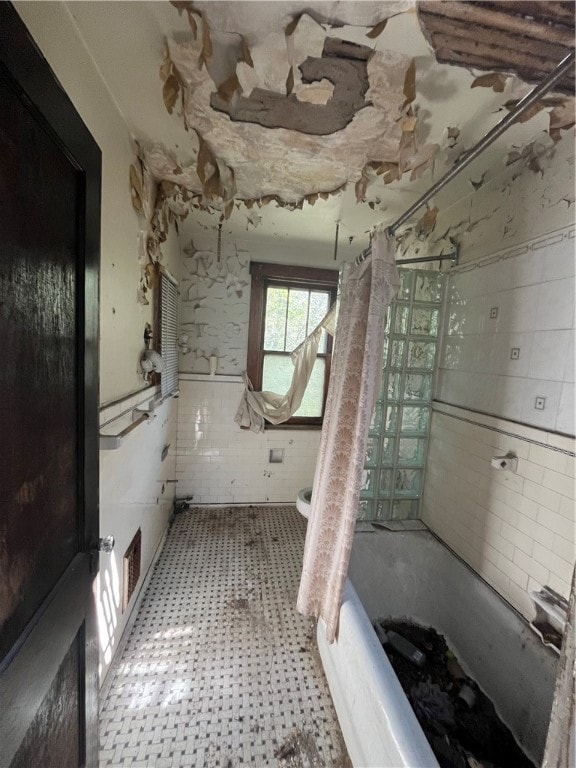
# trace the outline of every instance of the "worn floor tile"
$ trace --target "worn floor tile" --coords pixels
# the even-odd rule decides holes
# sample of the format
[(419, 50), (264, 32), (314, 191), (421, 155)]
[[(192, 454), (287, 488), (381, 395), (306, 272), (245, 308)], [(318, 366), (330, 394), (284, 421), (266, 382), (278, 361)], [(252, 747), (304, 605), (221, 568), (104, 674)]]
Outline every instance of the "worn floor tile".
[(101, 712), (101, 766), (160, 768), (232, 768), (243, 765), (283, 768), (343, 768), (350, 766), (315, 643), (314, 622), (295, 611), (306, 523), (293, 506), (187, 510), (175, 518), (132, 631), (121, 658), (114, 662), (111, 681)]

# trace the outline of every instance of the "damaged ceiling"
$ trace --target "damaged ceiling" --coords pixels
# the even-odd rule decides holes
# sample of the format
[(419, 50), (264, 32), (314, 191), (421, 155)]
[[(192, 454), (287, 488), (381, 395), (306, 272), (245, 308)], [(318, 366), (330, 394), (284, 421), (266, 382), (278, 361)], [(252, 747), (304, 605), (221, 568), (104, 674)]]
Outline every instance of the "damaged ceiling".
[[(366, 245), (369, 228), (380, 221), (392, 222), (531, 88), (526, 81), (538, 80), (560, 61), (574, 41), (574, 4), (562, 2), (283, 2), (166, 0), (162, 2), (73, 2), (66, 4), (136, 140), (140, 161), (133, 169), (133, 200), (153, 228), (160, 232), (171, 217), (179, 221), (181, 233), (201, 250), (214, 249), (218, 241), (259, 259), (311, 264), (337, 250), (337, 261), (355, 256)], [(501, 171), (510, 153), (544, 156), (574, 121), (573, 78), (562, 81), (560, 92), (543, 101), (435, 200), (419, 230), (430, 229), (434, 209), (469, 193)], [(155, 212), (153, 185), (161, 182)], [(537, 142), (539, 151), (525, 150)]]
[[(575, 34), (574, 2), (570, 2), (503, 0), (496, 2), (418, 2), (418, 15), (422, 29), (439, 62), (490, 70), (512, 72), (528, 82), (540, 82), (574, 48)], [(574, 72), (560, 82), (558, 90), (574, 96)]]

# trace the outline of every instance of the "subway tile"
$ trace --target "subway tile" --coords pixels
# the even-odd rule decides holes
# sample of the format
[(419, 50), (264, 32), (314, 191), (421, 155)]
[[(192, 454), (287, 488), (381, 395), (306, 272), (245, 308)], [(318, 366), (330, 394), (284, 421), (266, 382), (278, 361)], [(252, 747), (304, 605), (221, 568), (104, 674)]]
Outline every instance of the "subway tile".
[(555, 491), (566, 497), (573, 499), (575, 498), (575, 486), (574, 479), (565, 474), (547, 468), (544, 473), (544, 477), (542, 485)]
[(558, 577), (564, 581), (569, 582), (572, 576), (574, 564), (567, 561), (557, 555), (552, 551), (543, 547), (537, 542), (534, 543), (534, 559), (546, 567)]
[(522, 589), (526, 590), (528, 585), (528, 574), (516, 564), (506, 559), (501, 559), (500, 563), (498, 564), (500, 569), (509, 577), (511, 581), (518, 585)]
[(574, 453), (576, 449), (576, 441), (574, 436), (566, 436), (553, 433), (548, 433), (546, 437), (546, 441), (550, 446), (564, 451), (568, 451)]
[(524, 571), (530, 577), (534, 579), (542, 585), (546, 584), (549, 576), (549, 569), (537, 561), (531, 556), (522, 551), (517, 549), (514, 554), (514, 563)]
[(541, 507), (538, 513), (537, 521), (555, 533), (569, 541), (574, 539), (574, 521), (548, 509)]
[(492, 536), (489, 534), (485, 538), (492, 550), (495, 550), (498, 554), (503, 556), (510, 560), (512, 559), (515, 549), (514, 544), (510, 541), (500, 536)]
[(544, 546), (551, 549), (553, 546), (554, 537), (555, 535), (553, 531), (545, 525), (521, 515), (517, 521), (518, 530), (529, 536), (533, 540), (538, 541)]
[(566, 497), (562, 497), (558, 509), (558, 513), (565, 518), (573, 522), (576, 522), (576, 505), (574, 501)]
[(501, 531), (503, 538), (511, 542), (514, 546), (527, 554), (531, 554), (533, 547), (533, 539), (525, 533), (503, 521)]
[(565, 580), (558, 576), (554, 573), (549, 573), (549, 579), (547, 585), (565, 598), (569, 600), (570, 586), (570, 580)]
[[(480, 560), (478, 565), (480, 569), (482, 564), (485, 560), (490, 562), (494, 565), (498, 565), (497, 564), (500, 553), (493, 547), (481, 539), (479, 539), (478, 543), (478, 547), (480, 558)], [(513, 547), (511, 551), (513, 552)]]
[(519, 510), (520, 516), (530, 520), (535, 520), (538, 516), (538, 512), (539, 504), (535, 501), (524, 496), (523, 495)]
[(506, 596), (508, 600), (521, 614), (527, 618), (531, 618), (534, 612), (532, 602), (526, 590), (520, 587), (512, 581), (509, 584), (508, 591)]
[(568, 457), (565, 455), (546, 447), (538, 445), (530, 445), (530, 461), (544, 468), (554, 469), (556, 471), (563, 472), (567, 462)]
[(541, 582), (529, 575), (528, 584), (528, 593), (531, 593), (533, 591), (539, 591), (544, 585), (548, 583), (547, 581)]
[(483, 563), (481, 575), (498, 591), (501, 593), (506, 593), (510, 582), (509, 576), (491, 563), (487, 561)]
[(574, 537), (570, 540), (568, 540), (561, 536), (555, 533), (553, 544), (551, 548), (554, 553), (563, 559), (570, 563), (574, 563), (576, 559), (576, 547)]
[[(518, 475), (535, 483), (541, 484), (544, 476), (544, 467), (536, 463), (520, 459), (518, 463), (517, 471)], [(523, 501), (526, 497), (522, 497)]]

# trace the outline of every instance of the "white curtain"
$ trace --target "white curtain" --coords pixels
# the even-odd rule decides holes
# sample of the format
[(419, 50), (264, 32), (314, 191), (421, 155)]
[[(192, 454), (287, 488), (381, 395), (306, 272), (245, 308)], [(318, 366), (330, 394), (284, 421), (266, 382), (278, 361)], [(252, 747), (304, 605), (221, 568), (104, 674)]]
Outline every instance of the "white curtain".
[(576, 711), (575, 694), (576, 672), (576, 620), (575, 616), (576, 604), (576, 568), (573, 572), (567, 619), (565, 629), (558, 669), (550, 723), (542, 768), (572, 768), (576, 763), (576, 725), (575, 721)]
[(372, 255), (357, 268), (348, 270), (344, 275), (327, 402), (319, 454), (316, 467), (297, 608), (302, 614), (324, 618), (328, 642), (333, 642), (336, 635), (343, 587), (347, 572), (358, 507), (369, 425), (381, 378), (383, 342), (386, 312), (399, 287), (399, 278), (394, 259), (394, 240), (384, 229), (374, 233), (372, 244)]
[(296, 349), (290, 354), (294, 368), (290, 387), (286, 393), (281, 395), (269, 391), (257, 392), (253, 390), (252, 385), (245, 372), (244, 381), (245, 387), (235, 419), (241, 428), (249, 429), (255, 432), (261, 432), (264, 428), (265, 420), (273, 424), (278, 424), (288, 420), (300, 407), (316, 358), (321, 337), (324, 330), (334, 336), (336, 316), (336, 305), (334, 305), (320, 323)]

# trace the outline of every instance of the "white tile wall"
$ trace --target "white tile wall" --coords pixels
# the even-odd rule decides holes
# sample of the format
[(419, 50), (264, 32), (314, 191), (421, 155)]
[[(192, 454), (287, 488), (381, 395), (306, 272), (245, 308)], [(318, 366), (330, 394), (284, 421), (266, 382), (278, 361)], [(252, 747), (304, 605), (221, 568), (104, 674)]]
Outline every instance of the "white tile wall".
[[(423, 508), (423, 521), (528, 619), (532, 619), (534, 614), (528, 592), (547, 584), (567, 598), (576, 555), (575, 542), (575, 445), (573, 440), (451, 406), (435, 403), (433, 413)], [(491, 467), (490, 458), (513, 452), (518, 458), (517, 473), (498, 471)], [(573, 451), (570, 456), (553, 448)], [(545, 445), (530, 443), (523, 437)]]
[[(155, 408), (148, 420), (129, 433), (122, 441), (120, 449), (100, 451), (100, 536), (114, 535), (115, 541), (114, 552), (100, 555), (100, 571), (97, 583), (100, 649), (100, 680), (103, 681), (118, 646), (166, 528), (173, 505), (175, 486), (174, 481), (176, 466), (176, 432), (178, 399), (169, 398)], [(102, 407), (100, 414), (100, 431), (104, 434), (116, 434), (132, 422), (132, 409), (136, 407), (145, 408), (147, 402), (157, 394), (154, 387), (114, 404)], [(125, 612), (122, 607), (123, 581), (123, 555), (139, 527), (142, 533), (141, 575), (135, 592)], [(162, 461), (162, 452), (165, 445), (170, 445), (167, 456)]]
[[(503, 251), (450, 274), (445, 330), (440, 359), (436, 399), (546, 429), (574, 435), (575, 422), (573, 387), (568, 385), (574, 382), (575, 306), (575, 288), (574, 227), (539, 238), (507, 252)], [(537, 410), (534, 403), (537, 396), (546, 398), (545, 410)], [(513, 347), (520, 351), (516, 360), (511, 357)], [(490, 313), (495, 307), (498, 316), (491, 318)]]
[[(176, 476), (178, 481), (176, 494), (180, 498), (192, 497), (195, 504), (287, 502), (294, 503), (299, 490), (312, 484), (320, 438), (320, 430), (271, 429), (259, 434), (240, 429), (234, 420), (243, 389), (240, 377), (226, 377), (226, 381), (197, 376), (193, 379), (181, 375), (180, 386)], [(283, 463), (269, 463), (270, 449), (285, 451)]]

